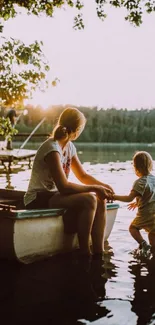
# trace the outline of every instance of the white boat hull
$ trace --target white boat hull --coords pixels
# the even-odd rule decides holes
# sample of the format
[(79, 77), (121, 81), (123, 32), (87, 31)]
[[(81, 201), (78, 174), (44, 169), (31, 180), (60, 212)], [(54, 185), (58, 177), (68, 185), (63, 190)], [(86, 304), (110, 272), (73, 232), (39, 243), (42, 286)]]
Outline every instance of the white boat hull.
[[(44, 210), (45, 213), (42, 213), (41, 210), (33, 210), (29, 211), (23, 210), (16, 211), (13, 215), (6, 212), (3, 217), (3, 211), (1, 211), (0, 222), (0, 256), (4, 258), (15, 258), (20, 261), (26, 263), (31, 262), (39, 258), (56, 255), (55, 254), (67, 252), (79, 247), (77, 235), (69, 235), (64, 233), (64, 227), (63, 222), (62, 215), (58, 213), (61, 209), (55, 209), (56, 213), (50, 216), (46, 211), (52, 211), (50, 210)], [(105, 235), (104, 239), (105, 241), (109, 237), (113, 227), (119, 205), (117, 204), (107, 204), (107, 219), (105, 231)], [(39, 211), (39, 214), (32, 212), (34, 211)]]

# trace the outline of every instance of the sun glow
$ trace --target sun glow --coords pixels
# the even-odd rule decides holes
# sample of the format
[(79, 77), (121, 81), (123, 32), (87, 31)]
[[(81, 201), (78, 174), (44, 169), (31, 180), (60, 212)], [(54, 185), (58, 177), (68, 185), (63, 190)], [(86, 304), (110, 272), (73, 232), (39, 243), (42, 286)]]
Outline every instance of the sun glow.
[(54, 18), (50, 19), (43, 17), (39, 18), (35, 17), (22, 15), (12, 20), (7, 21), (5, 25), (5, 37), (10, 36), (10, 30), (13, 37), (21, 39), (25, 42), (29, 43), (35, 40), (42, 40), (44, 45), (44, 51), (51, 67), (50, 83), (52, 84), (53, 76), (57, 76), (60, 80), (59, 86), (52, 87), (44, 93), (37, 91), (31, 100), (24, 102), (36, 105), (40, 105), (45, 109), (50, 105), (65, 104), (70, 102), (76, 105), (107, 107), (126, 108), (130, 109), (137, 108), (153, 107), (155, 103), (155, 94), (154, 90), (155, 78), (155, 68), (154, 64), (155, 50), (155, 46), (152, 40), (155, 27), (154, 15), (144, 15), (144, 20), (143, 25), (139, 28), (134, 28), (128, 22), (124, 21), (124, 11), (111, 8), (107, 8), (108, 17), (102, 23), (96, 16), (96, 14), (91, 4), (95, 2), (89, 1), (87, 10), (84, 12), (86, 25), (84, 31), (77, 31), (73, 30), (73, 15), (72, 11), (68, 11), (58, 10)]

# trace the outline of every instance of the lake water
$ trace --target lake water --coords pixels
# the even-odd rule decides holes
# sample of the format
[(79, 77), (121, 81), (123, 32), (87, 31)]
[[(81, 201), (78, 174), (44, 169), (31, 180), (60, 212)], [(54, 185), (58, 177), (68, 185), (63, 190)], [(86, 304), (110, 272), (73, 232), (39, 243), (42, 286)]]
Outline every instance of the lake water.
[[(140, 261), (134, 258), (130, 251), (138, 247), (136, 243), (131, 237), (128, 231), (129, 224), (136, 213), (128, 210), (126, 203), (120, 203), (120, 205), (113, 230), (108, 241), (105, 245), (105, 259), (102, 265), (95, 263), (88, 274), (84, 272), (71, 262), (70, 256), (61, 257), (57, 257), (27, 265), (13, 265), (9, 263), (2, 263), (0, 271), (1, 303), (2, 315), (4, 314), (7, 320), (5, 324), (37, 324), (80, 325), (84, 324), (105, 325), (155, 325), (155, 263), (152, 261)], [(131, 159), (136, 150), (146, 150), (152, 154), (155, 168), (155, 147), (150, 145), (115, 145), (97, 146), (93, 145), (77, 145), (77, 150), (80, 158), (86, 170), (100, 180), (110, 184), (114, 189), (116, 193), (123, 194), (128, 193), (136, 177), (135, 177), (132, 164)], [(1, 188), (7, 188), (26, 189), (30, 175), (30, 171), (27, 166), (18, 165), (13, 167), (11, 174), (4, 173), (4, 170), (0, 170)], [(76, 181), (72, 174), (71, 179)]]

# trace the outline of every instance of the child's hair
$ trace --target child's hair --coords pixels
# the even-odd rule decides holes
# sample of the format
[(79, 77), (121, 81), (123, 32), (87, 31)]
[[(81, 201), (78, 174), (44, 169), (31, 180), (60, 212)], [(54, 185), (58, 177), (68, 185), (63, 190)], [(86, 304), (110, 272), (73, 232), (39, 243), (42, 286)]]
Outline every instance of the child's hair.
[(141, 175), (148, 175), (151, 171), (153, 168), (153, 163), (151, 155), (148, 152), (144, 151), (139, 151), (137, 152), (136, 152), (133, 158), (133, 163), (135, 168), (141, 173), (143, 174)]
[(84, 114), (77, 109), (75, 108), (67, 107), (60, 115), (58, 121), (52, 133), (52, 138), (53, 136), (54, 140), (60, 140), (60, 139), (68, 137), (70, 134), (80, 130), (84, 128), (86, 121)]

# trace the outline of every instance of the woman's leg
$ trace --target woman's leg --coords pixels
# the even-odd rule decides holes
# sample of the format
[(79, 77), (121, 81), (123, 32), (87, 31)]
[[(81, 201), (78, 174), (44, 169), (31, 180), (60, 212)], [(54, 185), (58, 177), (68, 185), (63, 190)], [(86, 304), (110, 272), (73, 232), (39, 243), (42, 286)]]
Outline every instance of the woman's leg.
[(104, 233), (106, 222), (106, 202), (107, 201), (103, 200), (102, 201), (98, 199), (97, 203), (97, 207), (93, 225), (92, 230), (92, 236), (93, 252), (96, 253), (102, 253), (104, 249)]
[(75, 218), (75, 222), (77, 222), (77, 230), (79, 242), (80, 249), (83, 254), (90, 254), (90, 244), (89, 244), (92, 227), (97, 208), (97, 199), (95, 195), (91, 193), (82, 193), (70, 195), (61, 195), (60, 193), (56, 193), (49, 201), (49, 207), (54, 208), (64, 208), (68, 209), (68, 217), (66, 212), (65, 216), (66, 224), (68, 219), (68, 221), (71, 217), (71, 212), (72, 214), (72, 218)]
[(152, 247), (152, 252), (155, 253), (155, 233), (150, 232), (148, 235), (149, 242)]
[(131, 224), (129, 228), (129, 231), (132, 237), (140, 244), (144, 241), (144, 239), (141, 234), (139, 230), (134, 226)]

